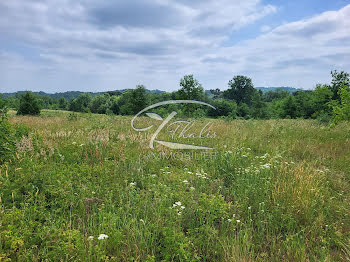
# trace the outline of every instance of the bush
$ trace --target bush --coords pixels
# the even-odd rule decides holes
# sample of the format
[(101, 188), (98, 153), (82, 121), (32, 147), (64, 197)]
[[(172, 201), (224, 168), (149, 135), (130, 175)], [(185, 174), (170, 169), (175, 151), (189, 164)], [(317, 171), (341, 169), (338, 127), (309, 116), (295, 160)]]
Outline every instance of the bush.
[(15, 151), (15, 145), (11, 132), (11, 126), (5, 114), (3, 114), (0, 119), (0, 165), (7, 161)]
[(333, 109), (333, 124), (336, 125), (339, 121), (346, 120), (350, 120), (350, 90), (344, 87), (339, 90), (339, 92), (340, 102), (336, 101), (332, 101), (333, 103), (331, 104)]
[(21, 96), (20, 99), (20, 103), (19, 108), (17, 112), (17, 115), (39, 115), (40, 113), (40, 108), (37, 100), (31, 92), (27, 92)]

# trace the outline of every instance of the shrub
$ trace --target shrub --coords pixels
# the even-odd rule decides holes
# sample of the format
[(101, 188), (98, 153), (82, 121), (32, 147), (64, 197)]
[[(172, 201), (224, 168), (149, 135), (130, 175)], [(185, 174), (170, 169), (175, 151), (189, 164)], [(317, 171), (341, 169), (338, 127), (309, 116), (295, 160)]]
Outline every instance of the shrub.
[(39, 115), (40, 113), (40, 108), (37, 100), (31, 92), (27, 92), (21, 96), (20, 99), (20, 103), (19, 108), (17, 112), (17, 115)]
[(336, 125), (339, 121), (346, 120), (350, 120), (350, 90), (344, 87), (339, 90), (340, 102), (336, 101), (333, 100), (331, 105), (333, 110), (333, 124)]

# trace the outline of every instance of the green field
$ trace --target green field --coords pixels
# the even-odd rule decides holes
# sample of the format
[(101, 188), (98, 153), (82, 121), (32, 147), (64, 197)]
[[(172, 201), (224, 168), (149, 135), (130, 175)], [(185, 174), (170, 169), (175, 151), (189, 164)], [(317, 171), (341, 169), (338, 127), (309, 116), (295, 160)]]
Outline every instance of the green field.
[[(147, 146), (154, 131), (137, 132), (130, 127), (131, 117), (84, 114), (73, 115), (64, 111), (43, 111), (39, 117), (17, 116), (10, 112), (10, 123), (22, 123), (30, 128), (30, 135), (23, 138), (17, 145), (17, 155), (15, 160), (0, 167), (0, 261), (226, 261), (345, 261), (350, 259), (350, 123), (344, 122), (331, 129), (313, 120), (236, 120), (230, 121), (202, 119), (197, 120), (198, 127), (207, 122), (213, 122), (212, 128), (217, 134), (217, 138), (193, 139), (195, 143), (215, 147), (216, 157), (208, 159), (186, 159), (148, 158), (149, 152), (170, 151), (157, 144), (153, 151)], [(146, 126), (157, 121), (141, 116), (137, 125)], [(98, 239), (104, 233), (108, 238)]]

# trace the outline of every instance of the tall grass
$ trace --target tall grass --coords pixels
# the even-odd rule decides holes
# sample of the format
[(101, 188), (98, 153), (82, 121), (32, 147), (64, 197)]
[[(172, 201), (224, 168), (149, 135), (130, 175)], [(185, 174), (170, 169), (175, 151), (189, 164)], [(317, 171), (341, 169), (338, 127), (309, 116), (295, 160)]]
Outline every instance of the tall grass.
[[(31, 133), (17, 145), (18, 153), (15, 161), (2, 165), (0, 171), (0, 260), (37, 261), (66, 261), (70, 260), (85, 261), (272, 261), (342, 261), (350, 259), (349, 180), (350, 166), (350, 123), (344, 123), (332, 129), (319, 125), (316, 121), (298, 120), (232, 121), (214, 120), (213, 128), (217, 133), (217, 139), (194, 139), (195, 142), (215, 147), (217, 157), (210, 159), (173, 159), (145, 157), (152, 151), (147, 147), (152, 133), (136, 133), (130, 126), (130, 118), (126, 117), (79, 114), (73, 118), (64, 112), (45, 111), (40, 117), (10, 117), (11, 123), (24, 123), (30, 127)], [(140, 118), (139, 126), (149, 125), (150, 119)], [(108, 238), (98, 239), (104, 233)]]

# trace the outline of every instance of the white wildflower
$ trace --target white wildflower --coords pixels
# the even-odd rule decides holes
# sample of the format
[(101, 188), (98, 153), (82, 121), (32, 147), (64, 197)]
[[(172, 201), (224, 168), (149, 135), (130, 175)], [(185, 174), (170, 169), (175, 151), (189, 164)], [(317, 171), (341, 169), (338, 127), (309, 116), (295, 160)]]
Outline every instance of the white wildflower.
[(132, 182), (128, 185), (133, 186), (137, 185), (136, 184), (135, 182)]
[(189, 182), (187, 180), (183, 180), (183, 183), (188, 184)]
[(108, 235), (104, 234), (100, 234), (98, 238), (98, 240), (101, 240), (109, 238), (108, 237)]
[(93, 240), (95, 238), (93, 236), (89, 236), (88, 239), (89, 240)]
[(240, 220), (236, 220), (237, 224), (238, 223), (242, 222)]
[(269, 169), (271, 165), (269, 163), (265, 163), (267, 164), (261, 165), (261, 168), (265, 169)]

